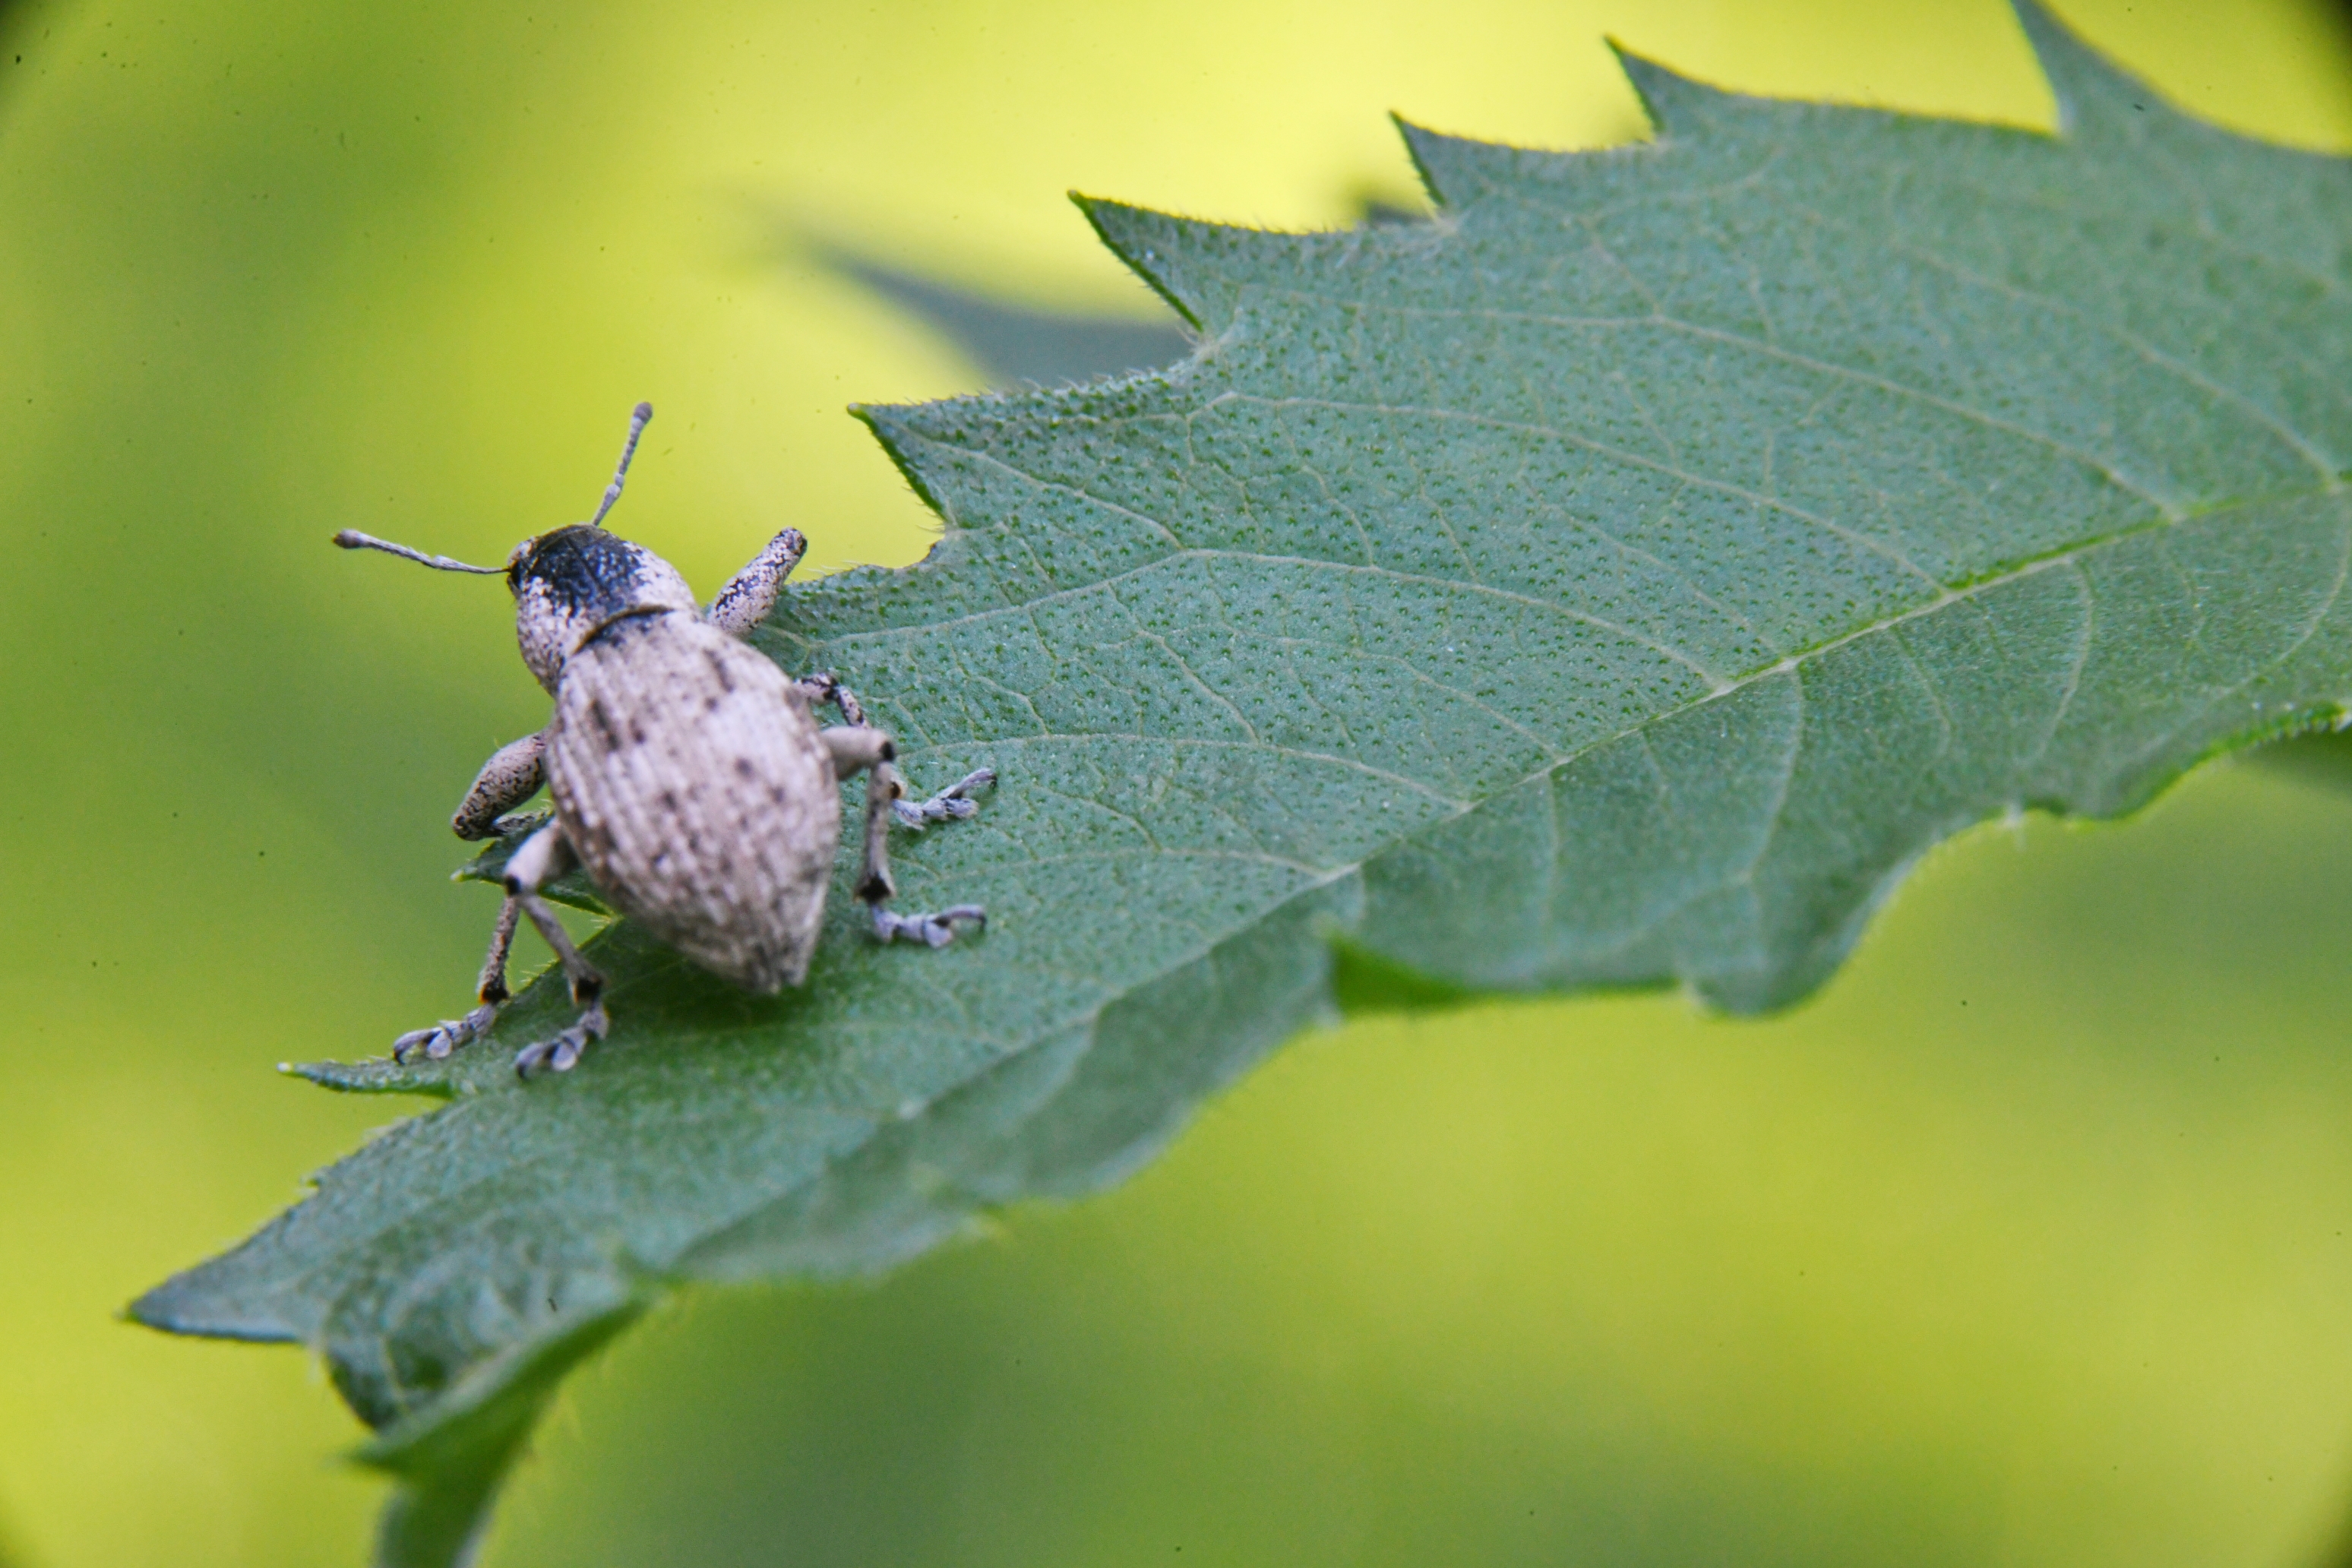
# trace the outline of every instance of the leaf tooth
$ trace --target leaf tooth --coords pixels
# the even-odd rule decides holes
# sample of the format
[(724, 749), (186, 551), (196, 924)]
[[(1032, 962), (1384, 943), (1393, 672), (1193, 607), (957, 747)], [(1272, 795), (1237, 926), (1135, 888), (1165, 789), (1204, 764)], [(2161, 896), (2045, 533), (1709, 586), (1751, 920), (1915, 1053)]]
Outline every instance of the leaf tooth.
[(1460, 208), (1503, 183), (1523, 155), (1517, 150), (1475, 140), (1447, 135), (1410, 122), (1400, 116), (1391, 117), (1432, 199), (1442, 208)]
[(1267, 244), (1282, 244), (1286, 237), (1174, 216), (1072, 192), (1071, 197), (1109, 247), (1196, 328), (1213, 335), (1228, 325), (1238, 289), (1233, 273), (1253, 269)]
[(852, 405), (849, 413), (867, 426), (898, 472), (921, 500), (938, 514), (950, 532), (958, 526), (954, 509), (929, 473), (922, 448), (950, 433), (964, 400), (947, 400), (929, 405)]
[(2177, 110), (2144, 81), (2127, 73), (2035, 0), (2011, 0), (2011, 5), (2055, 100), (2059, 135), (2073, 140), (2137, 141), (2153, 121), (2181, 118)]
[(1634, 51), (1612, 37), (1606, 41), (1643, 103), (1645, 113), (1660, 136), (1692, 136), (1746, 104), (1755, 101), (1682, 75)]

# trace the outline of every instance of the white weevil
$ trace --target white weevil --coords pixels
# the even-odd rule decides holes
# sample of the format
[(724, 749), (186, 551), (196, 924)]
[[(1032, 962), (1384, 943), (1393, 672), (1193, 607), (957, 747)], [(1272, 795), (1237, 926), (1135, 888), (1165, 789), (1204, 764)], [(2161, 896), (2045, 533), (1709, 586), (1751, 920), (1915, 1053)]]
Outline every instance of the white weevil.
[[(886, 841), (892, 816), (912, 826), (975, 814), (971, 794), (995, 779), (982, 768), (920, 804), (907, 803), (888, 736), (867, 724), (855, 697), (828, 674), (793, 679), (740, 641), (768, 615), (806, 545), (798, 531), (783, 530), (701, 611), (679, 573), (651, 552), (604, 531), (652, 407), (637, 405), (617, 470), (593, 519), (524, 540), (502, 569), (474, 566), (345, 530), (333, 536), (338, 546), (382, 550), (441, 570), (504, 575), (515, 600), (521, 658), (556, 704), (547, 729), (501, 748), (484, 765), (451, 822), (462, 839), (495, 837), (500, 816), (547, 784), (554, 817), (516, 850), (505, 868), (506, 897), (478, 984), (478, 1005), (462, 1017), (404, 1035), (393, 1046), (396, 1061), (419, 1048), (436, 1059), (483, 1034), (509, 995), (505, 972), (519, 918), (527, 914), (562, 960), (580, 1016), (569, 1029), (517, 1053), (515, 1070), (569, 1069), (609, 1026), (599, 973), (578, 951), (539, 892), (547, 882), (581, 864), (609, 903), (709, 970), (757, 993), (803, 982), (818, 939), (841, 816), (838, 783), (861, 770), (870, 776), (857, 896), (868, 905), (877, 936), (945, 945), (961, 921), (985, 923), (975, 904), (913, 916), (893, 913)], [(820, 730), (813, 710), (829, 702), (846, 722)]]

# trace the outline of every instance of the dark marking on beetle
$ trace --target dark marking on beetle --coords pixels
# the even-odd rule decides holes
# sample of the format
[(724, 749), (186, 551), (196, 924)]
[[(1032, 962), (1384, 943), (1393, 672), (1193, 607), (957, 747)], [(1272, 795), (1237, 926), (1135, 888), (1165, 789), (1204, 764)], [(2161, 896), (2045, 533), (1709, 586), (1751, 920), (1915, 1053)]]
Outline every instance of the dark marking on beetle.
[(588, 710), (589, 716), (607, 753), (617, 752), (621, 748), (621, 739), (601, 696), (591, 699)]
[(706, 650), (706, 660), (718, 684), (725, 693), (731, 694), (736, 690), (736, 685), (726, 658), (717, 652)]

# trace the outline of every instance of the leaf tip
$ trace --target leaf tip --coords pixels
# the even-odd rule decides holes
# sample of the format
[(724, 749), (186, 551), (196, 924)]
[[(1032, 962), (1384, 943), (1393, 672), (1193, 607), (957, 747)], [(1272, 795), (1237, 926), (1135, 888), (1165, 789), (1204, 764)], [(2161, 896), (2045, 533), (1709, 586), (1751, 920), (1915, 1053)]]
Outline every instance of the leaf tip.
[(184, 1271), (153, 1287), (116, 1310), (116, 1321), (171, 1334), (257, 1343), (289, 1343), (299, 1337), (293, 1327), (255, 1299), (254, 1292), (240, 1289), (234, 1253)]
[(2147, 83), (2129, 74), (2037, 0), (2011, 0), (2011, 5), (2055, 100), (2058, 134), (2065, 138), (2131, 139), (2151, 116), (2174, 117), (2178, 112)]
[(854, 403), (847, 405), (845, 410), (850, 416), (865, 426), (887, 445), (888, 438), (887, 433), (902, 427), (906, 409), (902, 405)]

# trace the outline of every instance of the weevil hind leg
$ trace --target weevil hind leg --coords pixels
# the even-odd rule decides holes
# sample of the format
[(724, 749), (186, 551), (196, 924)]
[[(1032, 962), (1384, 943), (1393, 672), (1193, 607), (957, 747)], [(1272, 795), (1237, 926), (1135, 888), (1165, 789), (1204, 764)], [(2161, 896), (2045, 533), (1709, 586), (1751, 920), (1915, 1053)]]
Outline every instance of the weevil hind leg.
[(405, 1063), (411, 1054), (421, 1049), (427, 1058), (443, 1059), (458, 1047), (487, 1034), (499, 1008), (509, 997), (506, 978), (509, 952), (520, 913), (519, 901), (510, 896), (503, 902), (477, 984), (478, 1005), (461, 1017), (402, 1035), (394, 1043), (391, 1053), (395, 1063)]
[[(985, 926), (985, 910), (978, 904), (960, 904), (934, 912), (903, 916), (885, 907), (897, 893), (888, 863), (887, 842), (890, 826), (904, 810), (905, 783), (892, 763), (886, 740), (879, 748), (880, 754), (867, 765), (868, 780), (862, 858), (856, 895), (868, 906), (876, 936), (880, 941), (914, 940), (934, 948), (945, 946), (959, 933), (959, 922)], [(994, 782), (993, 772), (978, 770), (931, 800), (940, 801), (952, 793)], [(971, 816), (978, 808), (960, 793), (954, 796), (967, 810), (940, 812), (940, 817)], [(831, 743), (837, 756), (848, 749), (845, 743)]]
[(517, 1075), (527, 1079), (532, 1070), (544, 1067), (562, 1072), (572, 1068), (590, 1043), (606, 1035), (610, 1021), (601, 997), (605, 977), (583, 958), (538, 889), (575, 865), (576, 855), (558, 823), (551, 823), (525, 843), (508, 862), (506, 882), (509, 901), (527, 916), (557, 955), (570, 981), (572, 1001), (583, 1009), (572, 1026), (551, 1038), (524, 1047), (513, 1059)]

